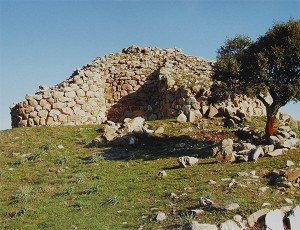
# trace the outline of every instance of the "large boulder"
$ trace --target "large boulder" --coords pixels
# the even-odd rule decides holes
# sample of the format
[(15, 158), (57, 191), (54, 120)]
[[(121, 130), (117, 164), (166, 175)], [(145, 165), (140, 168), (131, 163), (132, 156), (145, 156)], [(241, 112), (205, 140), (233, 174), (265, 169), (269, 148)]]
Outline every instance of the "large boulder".
[(141, 117), (137, 117), (132, 119), (128, 118), (125, 118), (124, 121), (124, 131), (127, 135), (127, 133), (138, 132), (143, 132), (143, 128), (145, 120), (145, 119)]

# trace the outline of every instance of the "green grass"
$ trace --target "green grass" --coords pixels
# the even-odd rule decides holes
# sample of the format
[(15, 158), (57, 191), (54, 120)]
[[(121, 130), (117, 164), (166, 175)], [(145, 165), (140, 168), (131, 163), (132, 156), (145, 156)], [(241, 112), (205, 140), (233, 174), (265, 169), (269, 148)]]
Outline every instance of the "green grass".
[[(215, 159), (208, 157), (209, 153), (208, 149), (214, 142), (228, 136), (233, 137), (232, 130), (223, 128), (219, 125), (220, 120), (209, 121), (209, 126), (204, 130), (200, 130), (194, 125), (186, 123), (181, 125), (171, 120), (149, 122), (150, 127), (155, 129), (162, 125), (165, 130), (164, 134), (145, 137), (135, 146), (94, 148), (90, 146), (92, 139), (99, 135), (103, 126), (95, 125), (67, 127), (41, 127), (13, 129), (0, 132), (0, 229), (120, 229), (124, 228), (135, 229), (142, 225), (145, 229), (156, 229), (161, 226), (177, 229), (191, 220), (197, 220), (202, 223), (220, 223), (238, 214), (245, 217), (255, 211), (259, 210), (264, 202), (272, 203), (271, 209), (284, 206), (286, 197), (293, 199), (296, 205), (300, 203), (299, 188), (289, 189), (277, 193), (277, 188), (271, 186), (264, 194), (259, 191), (259, 187), (268, 186), (269, 181), (262, 176), (268, 171), (285, 167), (286, 160), (291, 160), (297, 164), (300, 163), (300, 149), (293, 150), (278, 158), (261, 158), (255, 163), (251, 162), (235, 164), (216, 163)], [(200, 205), (200, 197), (207, 197), (217, 202), (228, 201), (235, 202), (241, 205), (239, 209), (232, 211), (207, 210)], [(197, 165), (187, 168), (178, 168), (177, 157), (184, 155), (199, 157), (200, 161)], [(238, 172), (244, 171), (249, 172), (255, 169), (260, 180), (247, 182), (244, 178), (236, 176)], [(155, 219), (159, 211), (166, 212), (168, 219), (158, 224)], [(207, 211), (199, 216), (194, 216), (189, 211), (195, 208), (202, 208)], [(229, 188), (230, 181), (223, 181), (222, 178), (233, 178), (239, 183)], [(168, 173), (166, 177), (157, 177), (157, 173), (164, 170)], [(177, 143), (186, 143), (186, 148), (174, 148)], [(171, 193), (177, 194), (180, 199), (173, 200), (169, 197)], [(211, 179), (218, 182), (214, 185), (210, 185), (206, 182)], [(260, 121), (255, 121), (251, 126), (260, 126)], [(65, 148), (56, 148), (62, 144)], [(239, 184), (247, 185), (242, 188)]]

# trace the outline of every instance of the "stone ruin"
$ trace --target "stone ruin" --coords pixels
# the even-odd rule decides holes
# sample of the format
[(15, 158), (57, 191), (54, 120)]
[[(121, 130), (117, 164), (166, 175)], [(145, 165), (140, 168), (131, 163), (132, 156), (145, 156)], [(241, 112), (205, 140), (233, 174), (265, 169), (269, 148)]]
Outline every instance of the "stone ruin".
[(12, 127), (53, 126), (68, 125), (100, 124), (108, 120), (119, 122), (127, 118), (142, 117), (147, 120), (151, 120), (176, 117), (180, 114), (184, 114), (192, 121), (206, 117), (211, 118), (215, 116), (227, 114), (237, 118), (237, 114), (249, 117), (267, 114), (260, 100), (251, 100), (245, 97), (239, 97), (217, 105), (209, 104), (208, 100), (212, 83), (213, 62), (205, 60), (199, 57), (184, 54), (180, 49), (174, 48), (165, 49), (155, 48), (145, 48), (132, 46), (123, 49), (122, 53), (112, 54), (97, 58), (90, 63), (74, 71), (70, 78), (54, 86), (48, 87), (40, 86), (35, 95), (26, 95), (25, 101), (12, 105), (11, 110)]

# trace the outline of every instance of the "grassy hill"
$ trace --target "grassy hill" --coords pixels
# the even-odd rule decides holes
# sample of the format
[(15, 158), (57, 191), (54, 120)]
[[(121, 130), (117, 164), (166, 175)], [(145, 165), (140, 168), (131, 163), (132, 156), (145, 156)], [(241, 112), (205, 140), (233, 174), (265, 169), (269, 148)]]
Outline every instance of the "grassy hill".
[[(272, 170), (286, 168), (286, 161), (290, 160), (299, 165), (300, 161), (300, 149), (291, 150), (279, 157), (264, 157), (255, 162), (249, 162), (233, 164), (227, 163), (217, 163), (215, 159), (209, 157), (211, 145), (217, 141), (227, 137), (235, 138), (233, 130), (222, 127), (220, 120), (210, 121), (204, 130), (198, 129), (195, 125), (187, 123), (182, 125), (172, 120), (146, 122), (154, 129), (163, 126), (165, 130), (164, 134), (155, 134), (143, 138), (136, 146), (106, 146), (102, 148), (91, 147), (92, 140), (101, 133), (102, 125), (20, 128), (0, 132), (0, 229), (137, 229), (141, 226), (145, 229), (170, 228), (181, 229), (184, 224), (192, 220), (213, 224), (221, 223), (237, 214), (245, 218), (262, 207), (263, 202), (271, 203), (270, 210), (287, 205), (285, 198), (291, 198), (295, 204), (300, 204), (300, 188), (285, 189), (272, 186), (265, 175)], [(200, 204), (200, 197), (205, 197), (221, 203), (232, 202), (238, 203), (240, 208), (230, 211), (207, 209)], [(197, 164), (187, 168), (179, 168), (176, 158), (186, 155), (201, 158)], [(166, 213), (168, 218), (160, 223), (155, 220), (159, 211)], [(255, 119), (250, 124), (252, 128), (262, 129), (261, 119)], [(191, 213), (190, 209), (204, 209), (205, 212), (198, 216)], [(157, 173), (163, 170), (167, 173), (167, 177), (158, 177)], [(256, 170), (257, 179), (253, 179), (249, 173)], [(266, 192), (260, 192), (260, 187), (270, 187)], [(247, 172), (249, 176), (239, 176), (238, 172)], [(215, 184), (208, 183), (209, 180), (215, 180)], [(174, 192), (178, 197), (169, 197)]]

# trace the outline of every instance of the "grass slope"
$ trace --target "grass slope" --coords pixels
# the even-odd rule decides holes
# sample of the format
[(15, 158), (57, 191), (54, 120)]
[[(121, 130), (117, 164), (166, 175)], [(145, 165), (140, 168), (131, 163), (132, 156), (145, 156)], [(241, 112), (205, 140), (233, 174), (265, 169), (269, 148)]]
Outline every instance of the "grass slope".
[[(197, 220), (202, 223), (221, 223), (237, 214), (247, 217), (251, 213), (260, 209), (263, 203), (267, 202), (271, 203), (271, 209), (287, 205), (285, 198), (293, 199), (295, 204), (300, 204), (299, 188), (287, 189), (280, 189), (270, 186), (268, 179), (263, 177), (270, 170), (284, 168), (287, 160), (291, 160), (297, 164), (300, 163), (300, 149), (293, 150), (280, 157), (274, 158), (260, 158), (257, 163), (249, 162), (236, 164), (216, 163), (215, 159), (207, 157), (209, 148), (213, 142), (229, 136), (234, 137), (231, 130), (222, 128), (218, 120), (210, 122), (204, 131), (191, 124), (181, 125), (171, 120), (149, 122), (150, 127), (155, 128), (163, 126), (166, 132), (162, 135), (153, 135), (144, 139), (135, 147), (112, 147), (96, 148), (90, 146), (91, 141), (99, 134), (102, 126), (96, 125), (65, 127), (41, 127), (13, 129), (0, 132), (0, 229), (136, 229), (142, 226), (146, 229), (169, 228), (178, 229), (191, 220)], [(239, 209), (232, 211), (207, 210), (199, 216), (194, 216), (188, 211), (194, 208), (202, 208), (199, 201), (201, 197), (206, 197), (218, 202), (234, 202), (240, 205)], [(177, 158), (184, 155), (194, 156), (201, 158), (197, 165), (187, 168), (178, 168)], [(255, 169), (259, 180), (237, 177), (238, 172), (249, 172)], [(155, 217), (159, 211), (165, 212), (169, 218), (157, 224)], [(254, 128), (261, 128), (261, 122), (257, 119), (250, 124)], [(162, 178), (155, 176), (162, 170), (167, 171), (167, 176)], [(185, 148), (173, 149), (177, 143), (186, 143)], [(171, 193), (177, 194), (180, 199), (173, 200), (169, 197)], [(238, 183), (231, 187), (227, 186), (234, 178)], [(265, 186), (271, 187), (263, 193), (258, 189)], [(206, 182), (212, 178), (218, 184), (211, 185)], [(230, 181), (220, 180), (229, 177)], [(60, 144), (65, 148), (57, 148)]]

